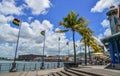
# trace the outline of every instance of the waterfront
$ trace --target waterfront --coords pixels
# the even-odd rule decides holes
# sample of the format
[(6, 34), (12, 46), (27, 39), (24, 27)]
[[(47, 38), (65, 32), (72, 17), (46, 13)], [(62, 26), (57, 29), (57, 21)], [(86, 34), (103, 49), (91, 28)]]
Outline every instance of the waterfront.
[[(23, 71), (36, 70), (40, 70), (41, 64), (41, 62), (35, 61), (28, 61), (30, 62), (22, 61), (16, 61), (16, 67), (17, 71)], [(0, 72), (9, 72), (10, 68), (11, 70), (12, 64), (13, 61), (0, 61)], [(57, 66), (58, 62), (45, 62), (44, 66), (45, 64), (45, 69), (50, 69), (57, 68)], [(60, 67), (63, 67), (64, 66), (62, 61), (61, 63), (60, 61)]]

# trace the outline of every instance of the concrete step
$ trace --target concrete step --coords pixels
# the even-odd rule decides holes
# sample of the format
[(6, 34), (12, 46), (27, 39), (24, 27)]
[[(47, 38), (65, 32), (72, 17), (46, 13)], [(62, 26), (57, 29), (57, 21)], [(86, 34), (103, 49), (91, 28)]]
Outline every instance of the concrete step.
[(65, 76), (77, 76), (77, 75), (70, 72), (64, 71), (60, 71), (65, 74), (67, 75)]
[(49, 76), (61, 76), (55, 72), (53, 73), (51, 73), (53, 74)]
[(75, 71), (70, 69), (66, 69), (65, 71), (75, 74), (77, 76), (90, 76), (90, 75), (83, 73)]
[(91, 76), (104, 76), (99, 74), (89, 72), (87, 71), (80, 70), (80, 67), (79, 69), (77, 68), (70, 68), (70, 70), (71, 70), (82, 73), (87, 74)]
[(55, 72), (60, 76), (68, 76), (60, 71), (59, 72)]

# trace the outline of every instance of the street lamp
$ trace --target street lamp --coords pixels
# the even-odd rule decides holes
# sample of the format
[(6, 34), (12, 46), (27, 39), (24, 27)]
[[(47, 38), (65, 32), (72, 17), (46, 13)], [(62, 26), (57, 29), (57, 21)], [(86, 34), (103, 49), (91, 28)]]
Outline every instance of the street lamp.
[(21, 27), (21, 23), (20, 20), (19, 20), (15, 18), (13, 21), (14, 22), (12, 23), (16, 25), (19, 26), (19, 30), (18, 34), (16, 47), (15, 51), (14, 62), (12, 64), (12, 68), (11, 66), (10, 72), (16, 72), (17, 71), (16, 68), (16, 59), (18, 48), (19, 39)]
[[(59, 51), (57, 52), (59, 53), (58, 58), (58, 65), (57, 66), (59, 69), (60, 65), (60, 36), (58, 39), (59, 42), (58, 47)], [(68, 31), (69, 30), (57, 30), (56, 33), (64, 33)]]
[(58, 64), (57, 66), (59, 69), (60, 65), (60, 36), (58, 39), (59, 43), (58, 44)]
[(69, 42), (67, 42), (66, 45), (68, 45), (68, 59), (69, 57)]
[(43, 30), (42, 32), (41, 30), (41, 35), (43, 35), (44, 37), (43, 49), (43, 53), (41, 65), (40, 69), (44, 69), (45, 68), (44, 65), (44, 54), (45, 44), (45, 30)]

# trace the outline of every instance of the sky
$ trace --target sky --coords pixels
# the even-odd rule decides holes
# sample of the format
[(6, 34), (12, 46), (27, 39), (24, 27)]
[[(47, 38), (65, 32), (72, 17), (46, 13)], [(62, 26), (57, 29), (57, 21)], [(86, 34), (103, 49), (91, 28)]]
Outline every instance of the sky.
[[(113, 5), (116, 7), (120, 2), (120, 0), (0, 0), (0, 57), (5, 57), (12, 58), (14, 57), (17, 39), (19, 29), (20, 28), (12, 23), (12, 22), (14, 18), (16, 18), (20, 19), (21, 23), (21, 27), (20, 38), (18, 47), (17, 56), (19, 55), (26, 54), (33, 54), (42, 55), (43, 49), (44, 37), (39, 33), (44, 30), (46, 31), (45, 50), (45, 55), (58, 55), (58, 46), (59, 42), (58, 39), (60, 36), (60, 47), (61, 55), (67, 55), (68, 53), (68, 49), (70, 50), (70, 54), (73, 54), (72, 36), (72, 32), (69, 30), (68, 32), (60, 34), (55, 32), (56, 30), (65, 29), (65, 28), (59, 25), (59, 22), (62, 21), (64, 16), (67, 16), (68, 13), (73, 10), (74, 11), (78, 14), (79, 14), (79, 18), (80, 17), (84, 16), (86, 20), (87, 20), (91, 23), (87, 26), (90, 28), (94, 31), (95, 37), (98, 41), (99, 43), (100, 41), (100, 39), (111, 35), (110, 26), (109, 27), (109, 22), (107, 19), (106, 13), (109, 9), (110, 6)], [(75, 33), (75, 39), (77, 47), (76, 48), (78, 54), (84, 50), (80, 50), (80, 44), (82, 47), (82, 43), (80, 43), (81, 35), (80, 35), (77, 33)], [(69, 41), (69, 49), (68, 46), (66, 44), (67, 41)]]

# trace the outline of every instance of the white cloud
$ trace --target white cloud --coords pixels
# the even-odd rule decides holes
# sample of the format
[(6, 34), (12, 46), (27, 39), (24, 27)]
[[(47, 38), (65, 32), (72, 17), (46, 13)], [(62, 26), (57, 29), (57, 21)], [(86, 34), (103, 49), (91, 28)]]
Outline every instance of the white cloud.
[[(58, 42), (58, 37), (61, 37), (60, 43), (61, 51), (61, 55), (66, 54), (67, 56), (68, 48), (66, 45), (67, 40), (68, 41), (66, 38), (66, 36), (63, 32), (63, 34), (60, 34), (56, 33), (52, 30), (54, 25), (49, 22), (48, 20), (44, 20), (41, 22), (37, 20), (34, 20), (34, 21), (30, 23), (30, 24), (26, 22), (22, 22), (21, 27), (22, 25), (21, 29), (20, 40), (19, 39), (18, 54), (16, 55), (27, 54), (40, 54), (38, 55), (42, 54), (43, 48), (43, 36), (39, 33), (43, 30), (46, 30), (46, 39), (45, 54), (50, 55), (58, 55), (58, 46), (59, 40)], [(0, 56), (4, 56), (4, 55), (8, 57), (14, 57), (16, 41), (17, 41), (18, 31), (18, 29), (16, 28), (11, 27), (9, 24), (5, 23), (0, 26), (0, 33), (1, 31), (0, 37), (0, 41), (2, 44), (1, 46), (0, 44), (0, 48), (2, 55)], [(71, 42), (69, 49), (70, 49), (70, 53), (73, 54), (73, 49), (72, 45), (73, 45), (71, 41), (70, 44)], [(11, 45), (8, 44), (13, 44)], [(7, 22), (6, 20), (5, 22)], [(11, 53), (12, 51), (12, 55)]]
[(33, 18), (34, 17), (28, 17), (28, 22), (30, 22)]
[(15, 45), (10, 46), (10, 44), (8, 43), (3, 43), (5, 44), (0, 44), (0, 57), (2, 57), (13, 58), (14, 57)]
[(23, 7), (21, 6), (19, 7), (15, 6), (15, 1), (13, 0), (2, 0), (2, 2), (0, 4), (0, 13), (6, 15), (8, 15), (11, 14), (9, 15), (16, 14), (18, 15), (23, 13), (22, 12)]
[(109, 21), (105, 19), (104, 19), (101, 24), (104, 28), (106, 28), (110, 27)]
[(104, 36), (101, 32), (98, 36), (98, 39), (100, 39), (104, 38)]
[(17, 34), (18, 30), (16, 28), (12, 28), (9, 24), (2, 24), (0, 27), (0, 33), (1, 31), (0, 38), (1, 43), (2, 42), (6, 41), (12, 43), (10, 42), (15, 43), (17, 41), (14, 41), (18, 38), (16, 38), (18, 33)]
[(91, 10), (91, 12), (102, 12), (105, 8), (109, 8), (112, 4), (113, 5), (117, 6), (120, 2), (120, 0), (99, 0), (96, 4)]
[(13, 20), (13, 16), (8, 16), (0, 15), (0, 25), (5, 24), (6, 24), (12, 20)]
[(36, 1), (32, 0), (25, 0), (25, 1), (30, 9), (32, 10), (32, 13), (36, 15), (43, 14), (47, 13), (47, 9), (50, 8), (51, 4), (49, 0), (34, 0)]
[(106, 37), (111, 35), (111, 31), (109, 27), (108, 29), (105, 30), (104, 34)]

